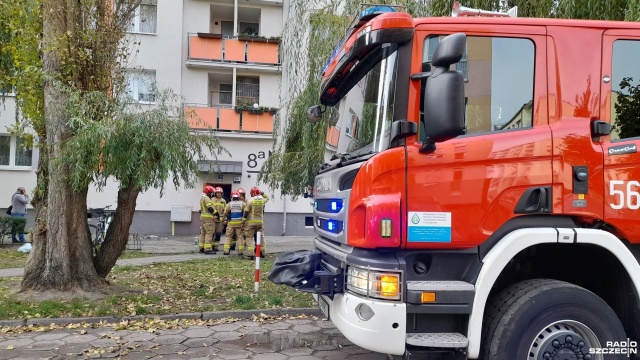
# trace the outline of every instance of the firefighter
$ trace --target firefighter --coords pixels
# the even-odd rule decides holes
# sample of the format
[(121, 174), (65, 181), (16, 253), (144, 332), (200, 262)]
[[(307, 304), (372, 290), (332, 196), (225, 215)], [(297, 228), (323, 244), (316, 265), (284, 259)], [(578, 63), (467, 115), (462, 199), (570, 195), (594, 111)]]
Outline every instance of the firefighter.
[(242, 215), (245, 204), (240, 198), (238, 191), (233, 191), (231, 194), (231, 201), (226, 205), (225, 212), (225, 216), (227, 220), (226, 240), (224, 246), (224, 255), (229, 255), (233, 245), (235, 245), (234, 236), (237, 241), (237, 251), (239, 256), (243, 256), (244, 244), (244, 234), (242, 230)]
[(250, 191), (251, 198), (247, 201), (244, 209), (242, 221), (245, 228), (244, 237), (247, 244), (246, 249), (247, 253), (244, 258), (252, 260), (254, 257), (255, 247), (255, 243), (253, 239), (254, 235), (258, 230), (261, 234), (261, 256), (265, 255), (264, 229), (263, 228), (264, 206), (269, 199), (268, 196), (257, 187), (253, 187)]
[(217, 252), (221, 237), (226, 221), (224, 217), (224, 213), (226, 205), (226, 201), (223, 197), (224, 192), (221, 187), (215, 187), (215, 197), (211, 199), (214, 209), (218, 212), (219, 216), (215, 218), (214, 225), (214, 229), (215, 237), (213, 243), (213, 250)]
[(214, 218), (219, 216), (218, 212), (215, 209), (211, 199), (214, 195), (214, 189), (211, 185), (204, 186), (204, 192), (200, 200), (200, 208), (201, 230), (198, 246), (201, 253), (210, 254), (214, 254), (215, 252), (212, 245), (213, 239), (213, 234), (215, 229)]
[[(244, 203), (245, 203), (246, 206), (246, 192), (243, 188), (239, 188), (237, 191), (239, 195), (239, 200)], [(231, 240), (231, 246), (230, 250), (236, 250), (236, 244), (238, 240), (238, 236), (234, 233), (233, 237)], [(244, 225), (241, 225), (241, 229), (240, 233), (243, 238), (244, 236)], [(239, 252), (239, 255), (241, 255), (241, 252)], [(244, 210), (244, 206), (243, 204), (243, 208)]]

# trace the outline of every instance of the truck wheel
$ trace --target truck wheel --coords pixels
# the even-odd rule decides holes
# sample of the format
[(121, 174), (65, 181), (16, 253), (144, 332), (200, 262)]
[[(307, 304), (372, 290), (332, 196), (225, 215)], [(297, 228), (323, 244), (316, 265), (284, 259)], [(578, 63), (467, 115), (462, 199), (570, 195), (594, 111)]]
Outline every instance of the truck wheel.
[(605, 348), (607, 341), (627, 341), (623, 327), (614, 311), (600, 297), (581, 287), (561, 281), (545, 279), (535, 279), (517, 283), (504, 290), (491, 301), (487, 308), (483, 330), (483, 338), (481, 355), (483, 360), (599, 360), (627, 359), (626, 355), (613, 355), (591, 354), (589, 348)]

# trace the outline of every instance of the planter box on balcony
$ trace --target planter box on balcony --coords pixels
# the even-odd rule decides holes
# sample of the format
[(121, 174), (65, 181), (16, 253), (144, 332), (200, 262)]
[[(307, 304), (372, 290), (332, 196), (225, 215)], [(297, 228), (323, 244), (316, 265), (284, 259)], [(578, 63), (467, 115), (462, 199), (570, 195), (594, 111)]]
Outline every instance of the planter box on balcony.
[(222, 34), (204, 33), (202, 33), (198, 32), (197, 35), (198, 37), (205, 38), (209, 38), (222, 39)]
[(258, 36), (238, 36), (238, 40), (253, 42), (270, 43), (274, 43), (279, 44), (281, 40), (277, 38), (272, 39), (264, 37)]
[(264, 113), (264, 110), (249, 109), (248, 111), (250, 114), (259, 115)]

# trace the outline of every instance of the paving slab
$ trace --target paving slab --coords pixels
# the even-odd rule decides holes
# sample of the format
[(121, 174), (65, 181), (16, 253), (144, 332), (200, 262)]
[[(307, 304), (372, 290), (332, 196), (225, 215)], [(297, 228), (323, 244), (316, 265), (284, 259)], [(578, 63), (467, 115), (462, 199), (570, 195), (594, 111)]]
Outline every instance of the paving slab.
[(87, 333), (79, 334), (77, 329), (60, 329), (42, 332), (6, 333), (0, 345), (0, 359), (10, 359), (21, 358), (28, 359), (47, 358), (52, 359), (91, 358), (116, 358), (125, 360), (148, 359), (228, 359), (280, 360), (347, 359), (351, 360), (380, 359), (387, 359), (386, 355), (377, 354), (353, 345), (331, 326), (331, 322), (320, 322), (316, 320), (280, 320), (268, 322), (255, 322), (245, 319), (236, 322), (211, 326), (201, 325), (175, 329), (159, 330), (157, 334), (142, 330), (131, 329), (116, 331), (109, 327), (87, 329)]

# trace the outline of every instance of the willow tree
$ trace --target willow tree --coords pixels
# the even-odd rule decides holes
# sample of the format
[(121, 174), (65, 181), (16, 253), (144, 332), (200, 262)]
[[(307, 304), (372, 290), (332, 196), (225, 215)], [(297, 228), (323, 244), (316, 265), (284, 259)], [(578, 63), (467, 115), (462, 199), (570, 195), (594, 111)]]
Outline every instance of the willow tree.
[[(275, 126), (273, 154), (263, 166), (259, 180), (266, 182), (272, 188), (279, 188), (283, 194), (297, 196), (313, 185), (314, 178), (322, 162), (328, 122), (310, 123), (306, 122), (306, 108), (318, 104), (322, 70), (334, 47), (344, 36), (348, 23), (357, 11), (358, 2), (350, 0), (329, 0), (323, 2), (324, 6), (304, 0), (291, 0), (281, 48), (283, 52), (283, 84), (289, 86), (281, 92), (287, 96), (281, 100), (283, 106)], [(552, 17), (581, 19), (640, 20), (640, 0), (460, 0), (461, 6), (496, 11), (505, 11), (514, 6), (518, 6), (518, 17)], [(377, 2), (392, 5), (405, 5), (407, 11), (414, 16), (450, 16), (455, 0), (398, 0)]]
[[(1, 83), (15, 85), (22, 122), (33, 130), (40, 153), (37, 174), (37, 184), (32, 203), (35, 209), (36, 225), (33, 235), (33, 249), (28, 260), (21, 290), (93, 290), (106, 284), (105, 278), (126, 246), (138, 195), (142, 191), (153, 187), (163, 190), (167, 183), (193, 185), (197, 171), (197, 160), (207, 153), (218, 154), (222, 149), (213, 134), (192, 135), (177, 96), (166, 91), (158, 92), (155, 107), (143, 109), (127, 99), (124, 83), (124, 67), (128, 62), (127, 57), (135, 45), (125, 32), (141, 0), (0, 0), (0, 51)], [(98, 252), (92, 248), (87, 223), (87, 192), (92, 183), (101, 189), (109, 180), (118, 182), (117, 213)], [(32, 83), (24, 82), (30, 76)]]

